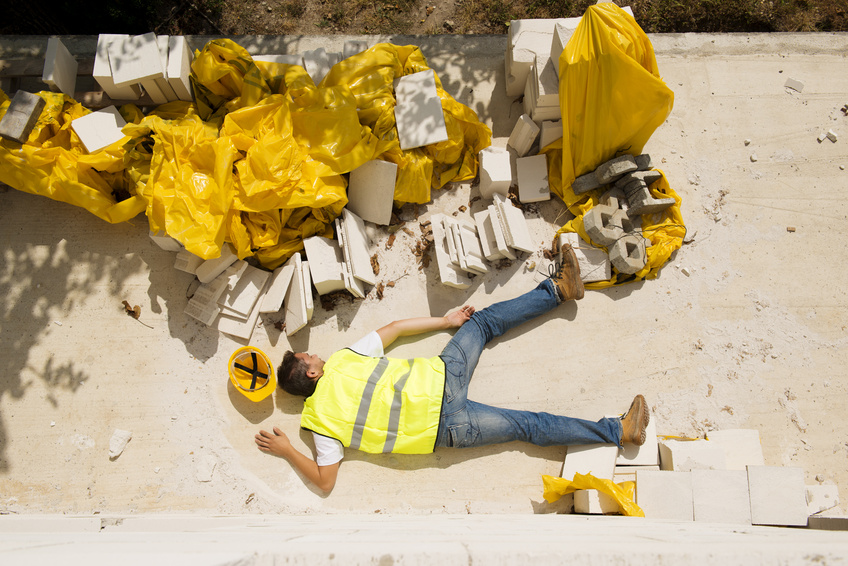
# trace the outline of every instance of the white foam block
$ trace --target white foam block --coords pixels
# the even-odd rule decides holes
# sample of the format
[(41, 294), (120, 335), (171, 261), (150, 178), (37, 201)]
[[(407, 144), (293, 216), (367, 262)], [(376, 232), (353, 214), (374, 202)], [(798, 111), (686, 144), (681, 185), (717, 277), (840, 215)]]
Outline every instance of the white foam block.
[(260, 307), (260, 313), (275, 313), (279, 311), (282, 306), (283, 301), (291, 281), (294, 269), (292, 264), (288, 263), (279, 267), (272, 273), (271, 280)]
[(209, 259), (205, 261), (196, 269), (195, 274), (201, 283), (207, 283), (215, 278), (223, 272), (238, 259), (237, 255), (229, 244), (224, 243), (221, 249), (221, 253), (218, 258)]
[(50, 37), (48, 41), (42, 77), (42, 81), (53, 89), (57, 89), (69, 97), (74, 98), (78, 67), (78, 63), (65, 46), (58, 38)]
[(125, 137), (120, 129), (127, 124), (115, 106), (111, 106), (76, 119), (71, 122), (71, 127), (77, 135), (88, 153), (93, 153), (121, 140)]
[(177, 97), (181, 100), (188, 101), (192, 101), (193, 99), (190, 81), (191, 67), (191, 63), (193, 59), (193, 55), (184, 36), (170, 36), (168, 40), (168, 60), (166, 71), (170, 85)]
[(444, 141), (448, 139), (442, 104), (437, 92), (434, 71), (427, 70), (401, 77), (395, 81), (395, 89), (396, 105), (394, 111), (401, 149), (406, 150), (424, 146)]
[(319, 236), (313, 236), (304, 240), (304, 247), (310, 270), (312, 283), (320, 295), (346, 289), (342, 266), (344, 262), (342, 251), (338, 242)]
[(545, 155), (538, 155), (534, 156), (517, 158), (516, 163), (518, 186), (518, 192), (519, 200), (523, 203), (527, 203), (540, 202), (550, 200), (550, 190), (548, 180), (547, 160)]
[(491, 218), (488, 208), (474, 214), (474, 219), (476, 224), (482, 250), (485, 258), (490, 261), (494, 261), (504, 257), (502, 253), (498, 250), (497, 241), (493, 227)]
[(381, 160), (371, 160), (350, 172), (348, 191), (348, 208), (364, 220), (380, 225), (387, 225), (391, 223), (391, 215), (398, 167), (397, 164)]
[(115, 41), (122, 41), (129, 37), (129, 35), (123, 34), (99, 34), (94, 65), (92, 75), (106, 94), (113, 100), (138, 100), (141, 94), (141, 88), (136, 84), (131, 84), (119, 87), (114, 84), (108, 50), (109, 46)]
[(523, 213), (519, 208), (515, 207), (509, 199), (498, 194), (494, 195), (494, 202), (498, 211), (498, 216), (508, 245), (513, 248), (530, 253), (536, 250), (531, 237), (528, 225)]
[(722, 470), (727, 468), (723, 449), (705, 440), (682, 441), (674, 440), (661, 440), (659, 444), (661, 467), (664, 470), (687, 472), (698, 469), (705, 469)]
[(155, 33), (153, 32), (126, 38), (122, 41), (113, 41), (108, 48), (114, 83), (119, 87), (125, 85), (164, 77), (164, 71)]
[(446, 217), (441, 214), (435, 214), (430, 218), (434, 241), (433, 245), (436, 255), (436, 260), (441, 282), (445, 285), (461, 289), (465, 289), (469, 287), (471, 283), (470, 278), (460, 269), (453, 264), (451, 260), (447, 242), (448, 234), (443, 222)]
[(590, 474), (597, 478), (604, 479), (612, 479), (615, 466), (616, 457), (618, 453), (618, 447), (613, 444), (590, 444), (586, 445), (567, 446), (567, 452), (564, 462), (561, 477), (568, 480), (573, 479), (575, 473)]
[(370, 259), (370, 239), (365, 229), (364, 221), (348, 209), (344, 209), (342, 226), (344, 231), (344, 240), (346, 256), (350, 263), (352, 275), (370, 285), (375, 285), (376, 277), (373, 272)]
[(307, 305), (305, 301), (302, 262), (300, 253), (296, 253), (289, 261), (293, 268), (293, 273), (290, 286), (287, 291), (285, 299), (285, 304), (286, 314), (285, 319), (286, 335), (292, 335), (304, 327), (308, 321)]
[(224, 294), (220, 302), (223, 306), (243, 316), (248, 316), (262, 293), (271, 274), (267, 271), (252, 266), (246, 265), (245, 270), (234, 285), (228, 292)]
[(760, 440), (759, 431), (754, 429), (729, 429), (709, 432), (707, 436), (708, 440), (724, 451), (727, 470), (745, 470), (749, 465), (758, 466), (765, 465)]
[(161, 64), (163, 69), (163, 77), (156, 80), (158, 86), (167, 99), (168, 101), (179, 100), (169, 81), (168, 72), (168, 63), (169, 35), (161, 35), (156, 37), (157, 46), (159, 51)]
[(693, 500), (694, 520), (701, 522), (742, 524), (751, 525), (751, 509), (749, 497), (747, 472), (740, 470), (693, 470), (691, 473)]
[(643, 510), (646, 519), (662, 519), (678, 521), (694, 521), (694, 512), (691, 473), (687, 472), (655, 471), (638, 468), (636, 472), (636, 503)]
[(491, 222), (497, 250), (504, 257), (510, 259), (516, 259), (515, 255), (510, 248), (507, 242), (500, 211), (496, 205), (492, 204), (488, 208), (489, 215)]
[(540, 128), (527, 113), (521, 115), (517, 121), (509, 138), (507, 144), (514, 149), (519, 157), (523, 157), (528, 153), (540, 132)]
[[(238, 318), (231, 317), (223, 313), (219, 315), (217, 323), (217, 328), (220, 332), (249, 341), (255, 328), (260, 312), (260, 301), (256, 301), (246, 320)], [(264, 287), (260, 291), (260, 296), (264, 291)]]
[(790, 526), (807, 526), (807, 509), (806, 492), (804, 482), (804, 472), (802, 468), (792, 467), (748, 466), (747, 471), (750, 495), (752, 524), (757, 525)]
[(479, 156), (479, 166), (480, 182), (479, 187), (480, 193), (483, 198), (491, 198), (495, 192), (506, 196), (512, 183), (512, 173), (510, 156), (508, 151), (501, 148), (489, 147), (480, 151)]

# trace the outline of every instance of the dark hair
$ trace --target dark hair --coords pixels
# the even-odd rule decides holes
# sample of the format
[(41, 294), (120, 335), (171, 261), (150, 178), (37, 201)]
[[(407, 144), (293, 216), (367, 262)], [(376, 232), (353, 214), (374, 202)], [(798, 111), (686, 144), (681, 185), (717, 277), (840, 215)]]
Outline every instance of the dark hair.
[(308, 366), (304, 361), (296, 358), (294, 352), (286, 350), (281, 363), (277, 370), (277, 378), (278, 384), (283, 390), (292, 395), (296, 395), (308, 397), (314, 393), (316, 385), (316, 380), (310, 379), (307, 375)]

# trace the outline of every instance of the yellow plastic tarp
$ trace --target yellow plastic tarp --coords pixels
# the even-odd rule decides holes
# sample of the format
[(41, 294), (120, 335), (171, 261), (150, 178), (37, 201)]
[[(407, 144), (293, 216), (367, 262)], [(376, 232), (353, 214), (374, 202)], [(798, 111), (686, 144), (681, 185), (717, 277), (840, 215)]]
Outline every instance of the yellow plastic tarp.
[(618, 503), (621, 514), (628, 516), (644, 517), (644, 513), (634, 501), (635, 493), (635, 482), (624, 482), (617, 484), (611, 480), (597, 478), (590, 474), (582, 474), (576, 473), (571, 481), (564, 478), (546, 475), (542, 476), (544, 488), (543, 498), (550, 503), (557, 501), (564, 495), (579, 490), (594, 489), (611, 497)]

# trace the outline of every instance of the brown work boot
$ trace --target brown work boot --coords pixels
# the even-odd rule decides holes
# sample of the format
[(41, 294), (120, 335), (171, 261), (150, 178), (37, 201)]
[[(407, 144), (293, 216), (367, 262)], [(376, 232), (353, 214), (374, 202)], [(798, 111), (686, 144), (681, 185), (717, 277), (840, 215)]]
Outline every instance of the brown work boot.
[(635, 444), (641, 446), (646, 440), (646, 429), (649, 423), (650, 418), (650, 414), (644, 397), (640, 394), (635, 397), (627, 413), (621, 417), (622, 433), (621, 442)]
[(584, 298), (584, 286), (580, 274), (580, 270), (575, 253), (570, 244), (565, 244), (560, 248), (561, 263), (555, 266), (555, 270), (551, 275), (551, 279), (558, 289), (562, 301), (577, 300)]

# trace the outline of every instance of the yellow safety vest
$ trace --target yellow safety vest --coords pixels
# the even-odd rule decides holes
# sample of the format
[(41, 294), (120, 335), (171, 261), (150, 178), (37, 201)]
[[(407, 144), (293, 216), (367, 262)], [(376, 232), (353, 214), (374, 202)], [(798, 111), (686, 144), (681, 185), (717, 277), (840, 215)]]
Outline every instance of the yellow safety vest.
[(445, 380), (444, 362), (439, 357), (407, 359), (378, 358), (363, 356), (345, 348), (333, 354), (324, 365), (324, 372), (317, 384), (315, 392), (306, 399), (301, 420), (301, 427), (338, 440), (345, 446), (371, 453), (385, 453), (392, 452), (414, 454), (432, 453), (436, 440)]

